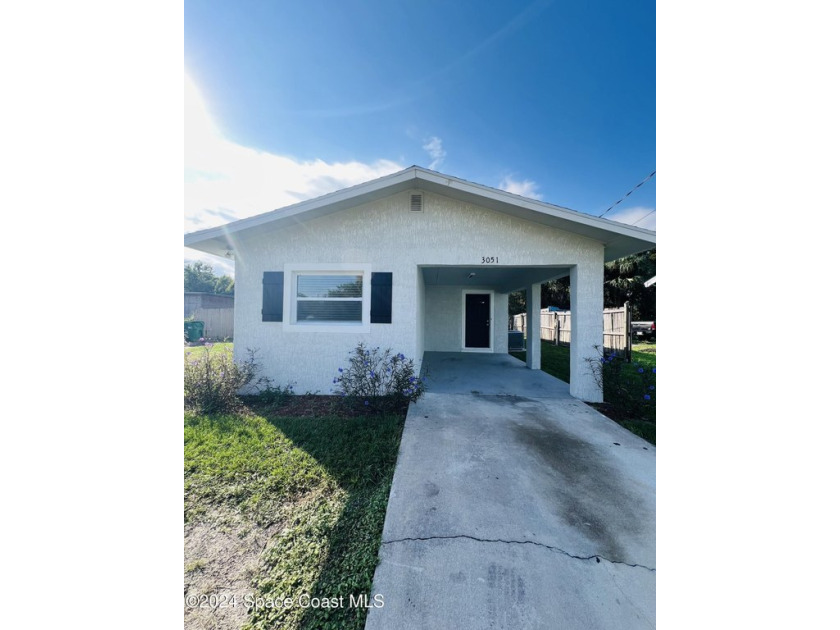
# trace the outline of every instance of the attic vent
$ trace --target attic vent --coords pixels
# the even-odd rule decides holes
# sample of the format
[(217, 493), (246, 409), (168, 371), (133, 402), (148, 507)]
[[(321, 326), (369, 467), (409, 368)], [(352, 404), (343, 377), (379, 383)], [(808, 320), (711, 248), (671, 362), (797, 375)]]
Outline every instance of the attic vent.
[(410, 210), (413, 212), (421, 212), (423, 208), (422, 207), (422, 194), (411, 194), (410, 203)]

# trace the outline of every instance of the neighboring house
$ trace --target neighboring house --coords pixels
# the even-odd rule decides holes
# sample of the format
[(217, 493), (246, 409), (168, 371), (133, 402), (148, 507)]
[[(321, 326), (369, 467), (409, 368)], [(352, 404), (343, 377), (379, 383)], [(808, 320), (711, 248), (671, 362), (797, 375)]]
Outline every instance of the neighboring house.
[[(242, 359), (248, 349), (258, 349), (264, 373), (280, 385), (295, 381), (298, 390), (331, 393), (338, 368), (346, 365), (349, 351), (359, 342), (400, 352), (420, 363), (425, 351), (507, 353), (508, 293), (525, 288), (529, 329), (536, 330), (540, 314), (540, 283), (570, 275), (572, 321), (570, 392), (587, 401), (602, 401), (602, 394), (586, 359), (599, 357), (595, 348), (603, 343), (603, 263), (655, 247), (655, 233), (494, 189), (414, 166), (392, 175), (254, 217), (185, 235), (185, 246), (213, 254), (234, 257), (236, 266), (235, 356)], [(540, 369), (540, 345), (537, 337), (527, 339), (527, 367)]]
[(234, 296), (197, 292), (184, 292), (184, 319), (191, 318), (195, 320), (204, 322), (204, 334), (206, 338), (219, 340), (234, 337)]
[(656, 276), (655, 276), (644, 282), (644, 287), (649, 287), (656, 284)]

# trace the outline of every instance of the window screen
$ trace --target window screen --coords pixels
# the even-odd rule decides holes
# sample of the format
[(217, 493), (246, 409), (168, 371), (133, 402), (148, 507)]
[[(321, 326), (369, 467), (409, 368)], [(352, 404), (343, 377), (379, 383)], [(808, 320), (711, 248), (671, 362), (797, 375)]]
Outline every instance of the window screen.
[(328, 275), (298, 274), (296, 281), (296, 319), (297, 323), (318, 322), (345, 322), (362, 323), (363, 276), (359, 274), (332, 274)]

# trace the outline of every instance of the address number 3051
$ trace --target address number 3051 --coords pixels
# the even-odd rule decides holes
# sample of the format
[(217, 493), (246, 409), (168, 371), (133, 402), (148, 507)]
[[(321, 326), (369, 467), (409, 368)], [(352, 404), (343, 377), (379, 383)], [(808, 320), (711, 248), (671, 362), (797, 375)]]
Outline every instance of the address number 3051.
[(481, 263), (484, 264), (497, 264), (501, 261), (499, 261), (499, 257), (495, 256), (482, 256), (481, 259)]

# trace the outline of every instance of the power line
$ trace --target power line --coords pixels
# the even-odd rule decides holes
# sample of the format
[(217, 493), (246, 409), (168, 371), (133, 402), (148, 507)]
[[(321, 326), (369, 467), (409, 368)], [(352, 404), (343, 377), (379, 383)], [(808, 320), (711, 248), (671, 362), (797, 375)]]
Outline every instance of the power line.
[(655, 212), (655, 208), (654, 210), (652, 210), (645, 215), (639, 219), (630, 224), (631, 225), (635, 225), (639, 222), (644, 219), (651, 214)]
[(600, 218), (602, 217), (628, 197), (636, 190), (639, 188), (649, 180), (656, 174), (655, 170), (632, 189), (628, 192), (620, 199), (610, 206), (607, 210), (602, 213), (599, 217)]

